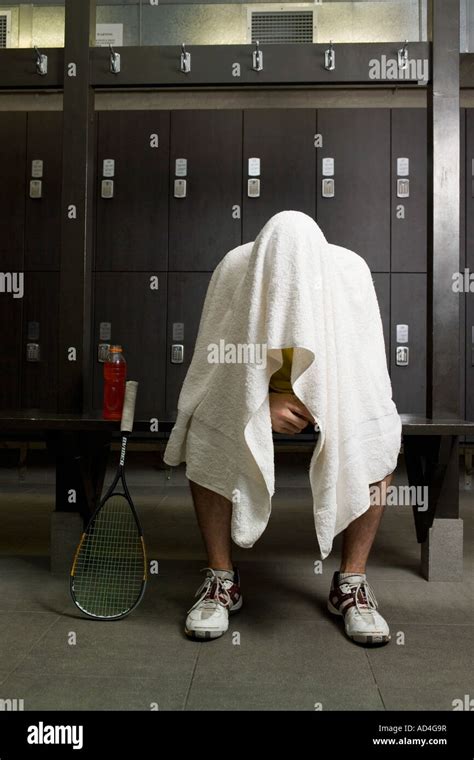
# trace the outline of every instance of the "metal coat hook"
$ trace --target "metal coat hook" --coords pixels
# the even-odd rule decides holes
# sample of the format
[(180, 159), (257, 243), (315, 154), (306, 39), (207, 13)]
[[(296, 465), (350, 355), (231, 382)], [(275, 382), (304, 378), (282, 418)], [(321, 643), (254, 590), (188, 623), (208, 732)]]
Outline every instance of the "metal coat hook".
[(121, 69), (121, 58), (120, 54), (115, 52), (113, 48), (111, 43), (109, 43), (110, 57), (110, 71), (115, 74), (120, 73)]
[(398, 69), (406, 69), (408, 65), (408, 42), (406, 39), (404, 46), (398, 50)]
[(191, 70), (191, 54), (188, 52), (186, 52), (185, 43), (182, 43), (182, 50), (180, 60), (180, 70), (184, 73), (189, 73)]
[(325, 59), (324, 68), (329, 71), (333, 71), (336, 67), (335, 60), (335, 53), (332, 41), (330, 41), (330, 46), (325, 52)]
[(34, 48), (36, 52), (36, 70), (38, 74), (42, 76), (47, 74), (48, 70), (48, 59), (46, 55), (41, 53), (35, 44)]
[(252, 56), (253, 63), (252, 68), (256, 71), (263, 71), (263, 53), (259, 47), (259, 42), (257, 39), (255, 49)]

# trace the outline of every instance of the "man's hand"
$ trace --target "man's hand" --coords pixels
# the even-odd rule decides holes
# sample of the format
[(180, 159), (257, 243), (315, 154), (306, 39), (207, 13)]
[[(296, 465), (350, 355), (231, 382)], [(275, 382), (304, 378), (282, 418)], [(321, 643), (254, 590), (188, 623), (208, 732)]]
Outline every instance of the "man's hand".
[(280, 433), (291, 434), (296, 434), (300, 432), (310, 423), (314, 423), (314, 419), (308, 410), (300, 400), (293, 394), (288, 393), (270, 392), (269, 395), (271, 422), (273, 431)]

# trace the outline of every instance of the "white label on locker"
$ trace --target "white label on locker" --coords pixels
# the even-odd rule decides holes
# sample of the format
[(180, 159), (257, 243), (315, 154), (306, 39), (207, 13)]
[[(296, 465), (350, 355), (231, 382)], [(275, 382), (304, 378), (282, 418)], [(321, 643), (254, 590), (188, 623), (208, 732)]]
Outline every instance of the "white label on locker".
[(397, 160), (397, 175), (402, 177), (409, 176), (409, 158), (405, 157), (398, 157)]
[(175, 162), (175, 175), (178, 177), (183, 177), (187, 176), (187, 159), (185, 158), (177, 158)]
[(173, 344), (171, 347), (171, 363), (178, 364), (183, 363), (184, 355), (184, 346), (181, 344)]
[(334, 174), (334, 158), (330, 157), (327, 157), (322, 159), (322, 175), (325, 176), (333, 176)]
[(260, 158), (254, 157), (248, 159), (248, 175), (251, 177), (256, 177), (260, 176)]
[(31, 173), (32, 177), (35, 178), (42, 178), (43, 176), (43, 160), (39, 159), (35, 160), (32, 160)]
[(331, 198), (335, 196), (335, 183), (333, 178), (324, 178), (322, 181), (322, 197)]
[(396, 348), (396, 366), (408, 366), (409, 362), (409, 348), (404, 346), (400, 346)]
[(396, 339), (397, 343), (408, 343), (408, 335), (409, 329), (407, 324), (397, 324), (396, 329)]
[(410, 179), (397, 179), (397, 198), (405, 198), (409, 197), (410, 193), (409, 187)]
[(40, 180), (30, 180), (30, 188), (29, 192), (30, 198), (41, 198), (42, 196), (42, 181)]
[(187, 183), (186, 179), (175, 179), (174, 184), (174, 198), (182, 198), (186, 197), (186, 185)]
[(110, 179), (103, 179), (101, 185), (101, 197), (105, 199), (114, 198), (114, 180)]
[(33, 362), (40, 361), (40, 347), (38, 343), (27, 343), (27, 353), (26, 357), (27, 361)]
[(260, 179), (254, 178), (248, 180), (248, 197), (260, 197)]
[(172, 337), (173, 341), (179, 342), (184, 340), (184, 323), (176, 322), (174, 322), (172, 328)]
[(106, 177), (114, 177), (115, 175), (115, 160), (113, 159), (104, 159), (103, 162), (103, 176)]
[(109, 322), (101, 322), (99, 328), (99, 337), (101, 341), (110, 341), (111, 339), (111, 323)]
[(109, 343), (100, 343), (98, 346), (98, 361), (101, 362), (106, 362), (108, 358), (109, 353), (110, 345)]

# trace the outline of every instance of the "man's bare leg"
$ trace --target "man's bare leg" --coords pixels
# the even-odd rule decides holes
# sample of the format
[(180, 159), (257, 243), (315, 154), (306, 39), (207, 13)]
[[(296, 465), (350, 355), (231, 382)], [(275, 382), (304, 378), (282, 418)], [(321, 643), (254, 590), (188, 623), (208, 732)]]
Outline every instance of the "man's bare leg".
[(383, 480), (373, 485), (377, 486), (376, 497), (376, 502), (362, 515), (351, 523), (344, 532), (340, 571), (344, 573), (365, 573), (367, 561), (380, 523), (384, 508), (383, 499), (384, 488), (388, 488), (394, 475), (390, 474)]
[(199, 527), (202, 535), (208, 559), (208, 566), (215, 569), (232, 571), (231, 546), (231, 530), (232, 502), (219, 494), (200, 485), (190, 480), (190, 486)]

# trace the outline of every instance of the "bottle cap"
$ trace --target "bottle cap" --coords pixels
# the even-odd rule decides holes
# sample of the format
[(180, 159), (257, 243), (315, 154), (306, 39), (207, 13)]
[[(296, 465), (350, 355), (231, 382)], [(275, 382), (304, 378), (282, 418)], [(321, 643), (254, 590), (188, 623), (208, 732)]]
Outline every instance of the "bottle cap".
[(123, 352), (121, 351), (123, 350), (121, 345), (111, 345), (109, 349), (109, 353)]

